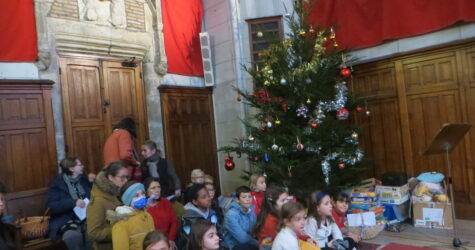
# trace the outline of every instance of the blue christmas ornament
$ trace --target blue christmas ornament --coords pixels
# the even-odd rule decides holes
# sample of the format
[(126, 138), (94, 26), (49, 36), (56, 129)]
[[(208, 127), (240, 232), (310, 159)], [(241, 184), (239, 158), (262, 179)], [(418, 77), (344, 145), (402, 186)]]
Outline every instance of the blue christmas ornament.
[(270, 161), (270, 159), (268, 155), (266, 153), (264, 157), (264, 162), (267, 163), (271, 162)]

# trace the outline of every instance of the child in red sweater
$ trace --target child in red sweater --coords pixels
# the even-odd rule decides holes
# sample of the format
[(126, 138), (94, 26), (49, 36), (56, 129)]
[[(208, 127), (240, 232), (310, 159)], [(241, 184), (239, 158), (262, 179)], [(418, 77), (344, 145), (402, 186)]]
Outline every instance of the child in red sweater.
[(149, 196), (149, 202), (148, 206), (147, 211), (152, 217), (154, 221), (155, 229), (165, 233), (166, 236), (168, 236), (170, 246), (174, 249), (176, 248), (175, 240), (178, 228), (178, 220), (173, 209), (171, 202), (166, 199), (165, 197), (161, 197), (161, 188), (159, 178), (149, 177), (144, 181), (144, 185), (147, 192), (147, 196)]
[(255, 207), (254, 212), (257, 216), (258, 215), (262, 205), (262, 201), (263, 195), (266, 190), (266, 179), (264, 175), (258, 174), (254, 174), (250, 176), (249, 186), (252, 192), (251, 191), (252, 199), (252, 203)]
[[(253, 230), (253, 234), (258, 237), (259, 246), (262, 244), (270, 245), (275, 238), (277, 234), (278, 230), (280, 211), (283, 205), (289, 201), (289, 196), (287, 192), (282, 187), (276, 186), (270, 186), (264, 193), (263, 197), (261, 210), (258, 215), (256, 223)], [(309, 237), (305, 235), (297, 234), (298, 238), (302, 240), (307, 240)]]
[(357, 244), (361, 239), (360, 236), (349, 231), (345, 226), (345, 221), (348, 209), (349, 209), (350, 200), (349, 196), (345, 193), (343, 192), (339, 192), (338, 194), (333, 197), (332, 205), (333, 207), (332, 212), (333, 218), (335, 222), (340, 229), (340, 230), (344, 237), (348, 237), (352, 238)]

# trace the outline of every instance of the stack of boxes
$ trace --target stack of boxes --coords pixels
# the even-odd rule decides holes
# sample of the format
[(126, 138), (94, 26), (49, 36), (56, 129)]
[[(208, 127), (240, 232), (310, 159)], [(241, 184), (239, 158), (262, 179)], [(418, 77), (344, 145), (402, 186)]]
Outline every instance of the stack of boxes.
[(380, 205), (377, 194), (375, 190), (375, 186), (382, 183), (380, 181), (373, 178), (362, 181), (362, 185), (352, 190), (350, 197), (351, 201), (351, 205), (349, 213), (355, 213), (374, 212), (377, 220), (384, 220), (383, 216), (384, 210), (383, 206)]
[(410, 195), (409, 192), (409, 184), (406, 184), (402, 186), (387, 186), (377, 185), (375, 189), (378, 198), (380, 203), (384, 206), (384, 215), (389, 222), (401, 222), (406, 220), (409, 216), (409, 199)]

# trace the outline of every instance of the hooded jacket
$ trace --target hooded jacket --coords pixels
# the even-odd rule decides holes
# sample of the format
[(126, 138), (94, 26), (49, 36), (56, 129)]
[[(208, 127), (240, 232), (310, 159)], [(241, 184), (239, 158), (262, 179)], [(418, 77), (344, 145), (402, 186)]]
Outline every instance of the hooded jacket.
[(231, 249), (236, 245), (245, 244), (253, 245), (257, 247), (258, 243), (250, 234), (256, 222), (256, 216), (254, 212), (254, 204), (247, 210), (249, 211), (244, 211), (243, 207), (237, 202), (232, 202), (224, 220), (224, 242), (225, 246)]
[(114, 250), (143, 250), (143, 241), (147, 233), (154, 230), (154, 225), (153, 218), (146, 212), (142, 210), (135, 210), (129, 214), (118, 214), (117, 212), (109, 210), (107, 213), (107, 220), (113, 224), (112, 229), (112, 243)]
[(119, 194), (119, 187), (114, 184), (108, 179), (102, 170), (97, 176), (93, 185), (91, 193), (91, 199), (86, 211), (87, 215), (87, 233), (89, 238), (93, 243), (93, 248), (96, 250), (112, 250), (112, 226), (106, 219), (106, 210), (115, 210), (116, 207), (121, 205), (121, 202), (116, 198)]

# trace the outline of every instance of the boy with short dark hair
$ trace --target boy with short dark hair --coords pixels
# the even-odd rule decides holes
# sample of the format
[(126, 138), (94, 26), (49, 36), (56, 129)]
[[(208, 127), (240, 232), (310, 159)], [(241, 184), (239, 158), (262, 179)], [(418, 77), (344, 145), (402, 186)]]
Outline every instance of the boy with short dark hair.
[(231, 204), (229, 209), (225, 216), (224, 225), (225, 234), (224, 235), (224, 242), (225, 246), (232, 250), (245, 249), (249, 250), (258, 249), (258, 241), (250, 235), (256, 221), (256, 216), (254, 213), (254, 205), (252, 205), (252, 198), (251, 189), (246, 186), (241, 186), (236, 189), (236, 200)]

